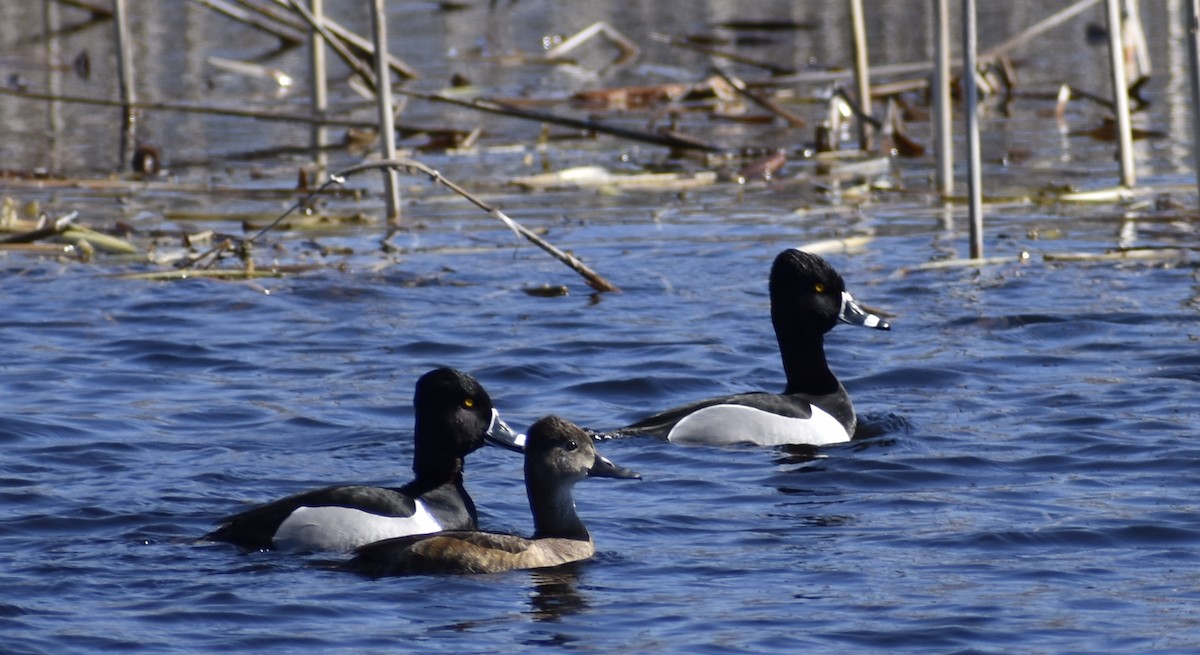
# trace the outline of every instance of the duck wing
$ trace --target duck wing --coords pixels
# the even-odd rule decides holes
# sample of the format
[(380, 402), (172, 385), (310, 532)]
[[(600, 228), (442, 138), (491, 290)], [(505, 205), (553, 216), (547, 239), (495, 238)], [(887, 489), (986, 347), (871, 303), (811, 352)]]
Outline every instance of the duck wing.
[(448, 531), (429, 535), (416, 535), (387, 539), (360, 547), (354, 551), (354, 557), (341, 567), (373, 577), (419, 573), (481, 573), (501, 571), (519, 567), (520, 556), (530, 549), (534, 541), (515, 535), (476, 531)]
[(779, 415), (788, 418), (807, 419), (812, 417), (812, 403), (798, 395), (783, 395), (764, 392), (751, 392), (708, 399), (691, 403), (671, 409), (626, 426), (615, 431), (616, 436), (646, 435), (666, 439), (671, 431), (680, 420), (699, 410), (720, 405), (730, 405), (750, 407)]
[(247, 551), (272, 549), (274, 536), (282, 523), (299, 508), (337, 506), (350, 507), (378, 515), (401, 518), (413, 517), (417, 509), (415, 499), (398, 489), (358, 485), (350, 486), (333, 486), (301, 493), (260, 505), (222, 519), (220, 527), (204, 536), (204, 540), (232, 543)]

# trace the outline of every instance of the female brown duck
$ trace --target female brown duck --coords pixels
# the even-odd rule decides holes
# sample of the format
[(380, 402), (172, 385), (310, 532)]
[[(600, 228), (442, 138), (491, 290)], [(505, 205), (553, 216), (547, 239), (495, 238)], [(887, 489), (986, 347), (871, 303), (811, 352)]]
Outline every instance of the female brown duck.
[(595, 547), (587, 530), (575, 511), (572, 489), (575, 483), (587, 477), (641, 479), (637, 473), (617, 466), (597, 453), (591, 437), (576, 425), (559, 417), (549, 416), (539, 420), (530, 428), (526, 442), (525, 481), (535, 529), (533, 537), (469, 530), (388, 539), (358, 548), (353, 559), (343, 566), (348, 569), (374, 576), (426, 573), (484, 573), (550, 567), (590, 558), (595, 552)]

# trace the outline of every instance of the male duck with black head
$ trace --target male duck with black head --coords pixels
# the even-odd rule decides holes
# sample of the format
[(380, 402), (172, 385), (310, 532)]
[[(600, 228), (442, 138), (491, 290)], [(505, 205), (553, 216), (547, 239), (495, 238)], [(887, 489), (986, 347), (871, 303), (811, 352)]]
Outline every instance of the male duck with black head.
[(273, 501), (223, 519), (221, 527), (205, 536), (205, 540), (232, 543), (247, 551), (279, 549), (309, 551), (348, 551), (362, 545), (391, 537), (476, 527), (477, 511), (463, 484), (464, 458), (488, 442), (518, 451), (523, 449), (524, 435), (516, 434), (501, 420), (484, 388), (472, 376), (447, 367), (425, 373), (416, 383), (413, 469), (415, 476), (409, 484), (396, 488), (357, 485), (325, 487)]
[(479, 531), (454, 531), (422, 536), (394, 538), (358, 548), (353, 559), (343, 564), (342, 568), (373, 576), (437, 573), (492, 573), (511, 570), (552, 567), (589, 558), (595, 553), (595, 546), (588, 531), (576, 512), (572, 490), (575, 483), (587, 477), (639, 479), (639, 474), (615, 465), (596, 452), (591, 436), (569, 421), (552, 415), (536, 422), (529, 430), (525, 458), (525, 482), (534, 524), (532, 539), (510, 534)]
[(672, 409), (616, 430), (616, 436), (650, 435), (681, 443), (712, 444), (751, 443), (763, 445), (802, 444), (820, 446), (849, 441), (855, 433), (857, 418), (848, 393), (829, 368), (824, 349), (824, 335), (839, 322), (881, 330), (891, 329), (887, 322), (861, 308), (846, 290), (842, 277), (821, 257), (794, 248), (778, 254), (771, 269), (769, 284), (772, 319), (788, 384), (782, 394), (754, 392), (707, 399)]

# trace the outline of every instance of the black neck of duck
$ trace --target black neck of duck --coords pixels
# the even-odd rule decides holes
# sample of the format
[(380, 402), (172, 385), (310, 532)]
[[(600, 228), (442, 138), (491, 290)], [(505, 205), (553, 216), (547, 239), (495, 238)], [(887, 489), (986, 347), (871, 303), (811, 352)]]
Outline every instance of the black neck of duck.
[(784, 370), (787, 378), (786, 394), (800, 393), (822, 395), (836, 392), (839, 387), (838, 381), (828, 366), (824, 349), (824, 332), (814, 333), (802, 329), (795, 325), (788, 325), (788, 320), (774, 320)]
[(406, 487), (414, 496), (448, 484), (463, 486), (463, 468), (464, 460), (460, 458), (423, 458), (415, 454), (413, 466), (414, 478)]
[(576, 513), (571, 486), (559, 484), (540, 484), (535, 480), (527, 480), (526, 485), (535, 529), (534, 538), (560, 538), (584, 541), (590, 540), (590, 534)]

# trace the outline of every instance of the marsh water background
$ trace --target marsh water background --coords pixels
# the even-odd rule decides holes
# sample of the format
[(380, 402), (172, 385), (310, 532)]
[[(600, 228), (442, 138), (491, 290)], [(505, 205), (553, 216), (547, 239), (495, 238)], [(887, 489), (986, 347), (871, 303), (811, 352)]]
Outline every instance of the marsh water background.
[[(1194, 207), (1177, 3), (1142, 3), (1156, 71), (1139, 124), (1167, 136), (1138, 142), (1139, 173), (1152, 193), (1122, 204), (1041, 204), (1018, 200), (1049, 183), (1101, 188), (1117, 181), (1111, 143), (1069, 134), (1098, 124), (1102, 109), (1075, 102), (1061, 125), (1038, 97), (986, 107), (984, 143), (988, 192), (1010, 199), (987, 205), (987, 254), (1010, 259), (997, 265), (920, 270), (919, 264), (966, 255), (961, 210), (929, 195), (930, 160), (897, 160), (892, 178), (899, 189), (839, 198), (805, 177), (802, 161), (772, 185), (723, 183), (688, 192), (524, 191), (503, 184), (511, 177), (584, 162), (628, 169), (667, 161), (664, 151), (606, 139), (529, 146), (539, 127), (412, 102), (404, 119), (488, 128), (480, 150), (469, 154), (423, 153), (421, 159), (482, 189), (511, 215), (582, 257), (623, 291), (595, 296), (565, 269), (464, 202), (413, 180), (406, 196), (407, 223), (382, 253), (381, 203), (368, 178), (363, 199), (330, 199), (323, 210), (376, 217), (321, 232), (277, 232), (270, 245), (279, 259), (322, 264), (306, 274), (247, 282), (192, 280), (158, 283), (115, 278), (148, 265), (107, 257), (92, 262), (2, 254), (0, 470), (0, 652), (128, 652), (858, 652), (1192, 653), (1200, 642), (1200, 449), (1197, 445), (1200, 319)], [(766, 270), (779, 249), (833, 238), (871, 235), (873, 242), (828, 254), (859, 300), (891, 314), (891, 333), (837, 328), (828, 338), (829, 357), (864, 418), (865, 438), (810, 454), (758, 448), (684, 448), (638, 439), (602, 443), (605, 455), (644, 474), (643, 482), (587, 481), (578, 487), (579, 510), (599, 545), (596, 559), (568, 569), (483, 576), (369, 580), (321, 568), (321, 560), (193, 543), (219, 517), (248, 503), (338, 481), (396, 484), (409, 478), (412, 382), (429, 367), (449, 364), (476, 374), (514, 426), (554, 412), (595, 428), (613, 427), (690, 398), (783, 385), (767, 311)], [(646, 33), (700, 31), (731, 17), (814, 19), (820, 29), (771, 34), (760, 52), (791, 63), (848, 61), (841, 3), (519, 3), (500, 10), (435, 11), (431, 4), (392, 3), (393, 51), (423, 72), (431, 89), (459, 71), (499, 94), (553, 95), (591, 86), (670, 81), (705, 70), (705, 59), (648, 43)], [(287, 93), (206, 67), (204, 55), (251, 59), (271, 50), (271, 42), (187, 2), (133, 3), (144, 96), (303, 110), (302, 89)], [(304, 127), (152, 112), (143, 127), (164, 148), (173, 180), (243, 188), (288, 187), (304, 157), (243, 155), (307, 141)], [(144, 231), (237, 230), (243, 218), (278, 215), (291, 198), (189, 193), (163, 185), (105, 191), (1, 181), (3, 195), (97, 223), (122, 220)], [(117, 141), (115, 112), (1, 98), (3, 168), (94, 178), (111, 171)], [(646, 47), (640, 61), (610, 78), (479, 58), (539, 48), (542, 35), (571, 32), (604, 18)], [(1103, 52), (1086, 44), (1084, 26), (1098, 11), (1019, 51), (1024, 89), (1104, 88)], [(490, 529), (530, 530), (517, 458), (487, 449), (468, 461), (468, 484)], [(881, 64), (926, 58), (926, 2), (885, 2), (871, 12), (872, 56)], [(40, 86), (48, 49), (36, 37), (41, 3), (0, 5), (0, 67)], [(111, 95), (107, 23), (56, 40), (60, 64), (88, 48), (95, 68), (88, 81), (62, 74), (62, 93)], [(983, 8), (985, 47), (1048, 12), (1044, 2), (1008, 2)], [(1100, 254), (1120, 245), (1178, 249), (1168, 256), (1134, 261), (1070, 260), (1063, 253)], [(691, 117), (682, 124), (726, 140), (763, 140), (763, 130)], [(302, 76), (305, 56), (297, 50), (269, 62)], [(568, 286), (568, 296), (540, 297), (525, 290), (543, 284)], [(774, 132), (788, 145), (811, 138), (809, 131)], [(338, 17), (364, 31), (367, 16), (350, 12)]]

